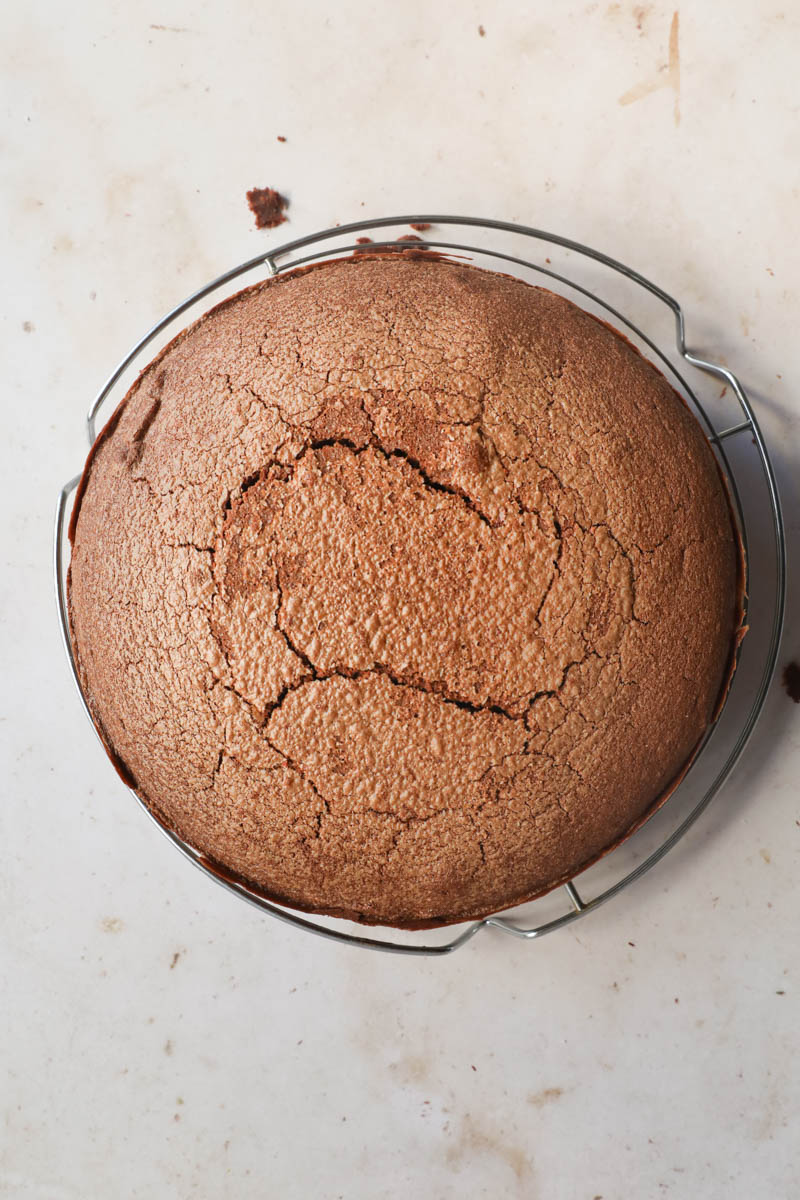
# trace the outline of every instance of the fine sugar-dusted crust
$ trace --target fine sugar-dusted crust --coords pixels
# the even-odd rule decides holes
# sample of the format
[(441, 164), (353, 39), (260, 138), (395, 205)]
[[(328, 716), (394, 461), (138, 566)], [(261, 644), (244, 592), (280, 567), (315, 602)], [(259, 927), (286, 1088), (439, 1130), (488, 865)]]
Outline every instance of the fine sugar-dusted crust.
[(342, 260), (260, 285), (228, 300), (179, 337), (144, 371), (94, 447), (75, 507), (70, 585), (72, 638), (83, 689), (105, 744), (126, 779), (167, 825), (214, 863), (279, 902), (366, 922), (418, 927), (478, 917), (543, 893), (600, 856), (634, 829), (677, 782), (712, 717), (730, 665), (739, 615), (739, 546), (714, 458), (694, 418), (660, 374), (615, 332), (553, 293), (459, 264), (393, 256)]

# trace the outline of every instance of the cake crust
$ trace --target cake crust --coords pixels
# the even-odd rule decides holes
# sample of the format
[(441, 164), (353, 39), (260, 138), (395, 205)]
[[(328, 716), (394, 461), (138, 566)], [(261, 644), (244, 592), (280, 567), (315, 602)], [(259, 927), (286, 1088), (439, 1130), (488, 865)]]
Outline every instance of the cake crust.
[(632, 831), (677, 784), (712, 717), (729, 671), (739, 618), (739, 546), (717, 465), (696, 421), (660, 373), (617, 333), (562, 298), (508, 277), (453, 263), (394, 254), (336, 261), (253, 287), (217, 307), (172, 342), (142, 374), (92, 448), (73, 511), (69, 590), (71, 635), (82, 688), (103, 741), (125, 778), (160, 819), (216, 865), (280, 903), (366, 922), (419, 928), (479, 917), (544, 893), (595, 860)]

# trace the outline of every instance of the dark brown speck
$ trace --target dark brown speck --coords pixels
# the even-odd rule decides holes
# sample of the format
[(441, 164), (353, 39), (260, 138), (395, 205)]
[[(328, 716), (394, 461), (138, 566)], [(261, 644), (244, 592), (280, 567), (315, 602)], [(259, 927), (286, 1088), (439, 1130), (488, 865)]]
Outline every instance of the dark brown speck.
[(796, 661), (792, 660), (785, 667), (783, 673), (783, 685), (789, 697), (796, 703), (800, 703), (800, 666)]

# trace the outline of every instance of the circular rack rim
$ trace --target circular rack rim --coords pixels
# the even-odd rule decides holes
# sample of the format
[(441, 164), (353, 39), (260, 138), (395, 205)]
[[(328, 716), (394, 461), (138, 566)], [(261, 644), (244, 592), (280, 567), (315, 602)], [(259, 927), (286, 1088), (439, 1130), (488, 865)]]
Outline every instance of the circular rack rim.
[[(597, 909), (644, 875), (672, 849), (704, 811), (734, 768), (758, 720), (776, 665), (784, 615), (786, 563), (783, 519), (775, 476), (763, 437), (743, 386), (729, 369), (696, 355), (686, 347), (684, 315), (679, 302), (652, 281), (608, 255), (573, 240), (532, 227), (490, 219), (435, 215), (393, 216), (345, 224), (295, 239), (226, 271), (174, 307), (138, 341), (105, 382), (88, 411), (86, 425), (90, 447), (95, 442), (97, 413), (119, 379), (149, 343), (196, 303), (251, 270), (264, 266), (270, 276), (330, 257), (365, 250), (357, 243), (329, 248), (327, 243), (347, 235), (417, 224), (464, 228), (522, 235), (536, 242), (545, 242), (595, 261), (630, 280), (660, 300), (674, 314), (676, 351), (688, 365), (724, 381), (736, 397), (745, 419), (716, 432), (695, 394), (669, 359), (645, 333), (598, 295), (564, 275), (528, 259), (469, 244), (427, 238), (417, 249), (481, 255), (547, 275), (584, 295), (634, 332), (680, 381), (702, 418), (725, 467), (745, 547), (745, 604), (747, 608), (747, 554), (746, 531), (738, 489), (723, 446), (726, 439), (748, 430), (755, 442), (769, 498), (775, 547), (775, 592), (771, 630), (764, 666), (754, 699), (732, 747), (711, 784), (677, 827), (639, 864), (593, 898), (584, 901), (571, 880), (562, 885), (570, 903), (567, 911), (555, 918), (529, 928), (520, 928), (505, 917), (494, 915), (472, 922), (450, 940), (437, 944), (406, 944), (330, 928), (274, 903), (223, 870), (182, 839), (130, 789), (143, 811), (182, 854), (209, 878), (278, 920), (338, 942), (405, 955), (441, 956), (457, 950), (483, 928), (494, 928), (517, 938), (531, 940), (548, 934)], [(63, 643), (77, 691), (87, 717), (92, 718), (80, 683), (69, 634), (65, 563), (65, 537), (68, 503), (81, 478), (79, 474), (62, 487), (57, 503), (54, 538), (54, 569), (57, 605)], [(391, 239), (372, 243), (370, 250), (410, 250), (417, 245)], [(718, 713), (695, 755), (692, 767), (698, 762), (719, 718)], [(311, 247), (319, 249), (281, 264), (277, 261)]]

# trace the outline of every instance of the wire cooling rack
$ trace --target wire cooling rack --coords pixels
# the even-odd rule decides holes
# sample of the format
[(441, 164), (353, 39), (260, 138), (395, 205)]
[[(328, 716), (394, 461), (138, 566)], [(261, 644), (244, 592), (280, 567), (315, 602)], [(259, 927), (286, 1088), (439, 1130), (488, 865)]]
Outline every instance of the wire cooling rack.
[[(145, 363), (191, 319), (201, 316), (208, 296), (221, 300), (248, 284), (308, 264), (373, 249), (414, 252), (408, 241), (408, 226), (426, 226), (425, 248), (533, 282), (540, 281), (620, 328), (667, 376), (702, 423), (729, 484), (746, 552), (746, 622), (749, 628), (723, 710), (709, 730), (689, 771), (670, 799), (626, 842), (551, 894), (513, 910), (458, 927), (425, 933), (394, 931), (392, 940), (366, 935), (362, 927), (328, 917), (309, 918), (276, 904), (222, 871), (168, 827), (136, 797), (144, 811), (185, 856), (216, 882), (279, 920), (339, 942), (402, 954), (441, 955), (451, 953), (486, 928), (522, 939), (539, 938), (585, 916), (635, 882), (666, 855), (704, 811), (734, 768), (756, 724), (776, 665), (784, 612), (786, 563), (782, 514), (774, 474), (762, 435), (743, 386), (728, 368), (687, 350), (683, 309), (675, 299), (636, 271), (585, 245), (534, 228), (477, 218), (431, 215), (411, 215), (349, 224), (294, 240), (229, 270), (179, 304), (142, 337), (107, 380), (86, 416), (88, 441), (94, 443), (99, 415), (109, 416)], [(62, 635), (72, 674), (87, 716), (89, 711), (80, 687), (68, 631), (66, 577), (69, 549), (65, 535), (68, 511), (80, 478), (79, 474), (62, 488), (57, 505), (54, 545), (55, 584)], [(355, 237), (372, 238), (373, 246), (356, 243)], [(692, 368), (692, 386), (682, 372)]]

